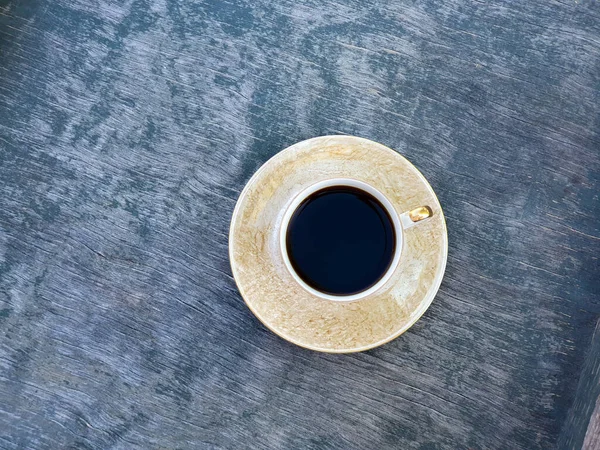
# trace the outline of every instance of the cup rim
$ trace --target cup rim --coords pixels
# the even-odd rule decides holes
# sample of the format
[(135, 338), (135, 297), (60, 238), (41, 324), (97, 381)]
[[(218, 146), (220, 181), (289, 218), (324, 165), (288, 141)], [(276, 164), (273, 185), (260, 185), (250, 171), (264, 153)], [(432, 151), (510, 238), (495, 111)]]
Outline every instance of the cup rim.
[[(287, 208), (282, 219), (279, 234), (280, 251), (287, 270), (297, 283), (308, 292), (323, 299), (338, 302), (351, 302), (363, 299), (381, 289), (389, 280), (396, 269), (399, 263), (403, 245), (403, 230), (399, 215), (394, 207), (384, 194), (369, 184), (362, 181), (350, 178), (331, 178), (314, 183), (295, 196)], [(324, 293), (310, 286), (300, 278), (292, 266), (287, 250), (286, 240), (288, 227), (292, 216), (298, 207), (304, 200), (317, 191), (333, 186), (344, 186), (353, 187), (364, 191), (376, 198), (383, 206), (391, 218), (395, 234), (395, 246), (393, 258), (388, 268), (381, 278), (371, 287), (355, 294), (347, 295), (336, 295)]]

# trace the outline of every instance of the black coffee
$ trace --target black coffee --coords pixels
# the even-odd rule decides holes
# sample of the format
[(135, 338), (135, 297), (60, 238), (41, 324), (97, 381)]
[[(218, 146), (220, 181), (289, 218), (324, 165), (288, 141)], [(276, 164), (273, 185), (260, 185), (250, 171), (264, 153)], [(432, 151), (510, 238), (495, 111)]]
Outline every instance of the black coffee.
[(385, 273), (392, 262), (396, 240), (392, 220), (380, 201), (370, 194), (360, 189), (346, 186), (333, 186), (315, 192), (302, 202), (291, 217), (286, 236), (287, 252), (293, 268), (303, 281), (313, 288), (326, 294), (339, 295), (350, 295), (362, 292), (377, 283)]

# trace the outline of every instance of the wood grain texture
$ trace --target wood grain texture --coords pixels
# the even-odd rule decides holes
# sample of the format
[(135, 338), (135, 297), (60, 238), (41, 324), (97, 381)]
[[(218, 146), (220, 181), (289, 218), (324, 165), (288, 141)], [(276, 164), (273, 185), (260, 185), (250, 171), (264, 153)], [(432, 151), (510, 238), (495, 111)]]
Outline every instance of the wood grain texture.
[(592, 415), (589, 425), (585, 434), (585, 438), (583, 442), (583, 450), (596, 450), (600, 449), (600, 402), (596, 402), (596, 406)]
[[(0, 0), (0, 449), (156, 449), (525, 449), (578, 448), (588, 428), (572, 428), (582, 397), (580, 378), (590, 364), (593, 332), (600, 313), (599, 253), (600, 249), (600, 4), (594, 1), (534, 0), (525, 2), (409, 1), (124, 0)], [(227, 226), (238, 194), (255, 169), (285, 146), (313, 136), (342, 133), (360, 135), (399, 150), (427, 176), (445, 209), (450, 243), (447, 273), (438, 296), (422, 319), (399, 339), (379, 349), (356, 355), (323, 355), (292, 346), (264, 329), (246, 308), (232, 280), (227, 257)]]
[(597, 402), (592, 416), (589, 423), (585, 437), (582, 449), (585, 450), (600, 450), (600, 401)]
[(587, 350), (583, 366), (580, 373), (574, 400), (565, 421), (559, 442), (559, 448), (582, 448), (587, 450), (600, 449), (600, 320), (598, 320), (591, 342)]

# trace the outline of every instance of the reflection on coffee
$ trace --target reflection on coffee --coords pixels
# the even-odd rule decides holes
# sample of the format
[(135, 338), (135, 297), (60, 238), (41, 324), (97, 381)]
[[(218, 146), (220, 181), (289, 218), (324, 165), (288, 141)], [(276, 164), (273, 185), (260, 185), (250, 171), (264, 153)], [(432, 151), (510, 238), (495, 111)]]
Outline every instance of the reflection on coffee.
[(394, 255), (396, 240), (392, 219), (380, 201), (370, 194), (360, 189), (347, 186), (332, 186), (318, 191), (306, 198), (298, 207), (291, 217), (286, 234), (286, 247), (291, 265), (301, 279), (311, 287), (326, 294), (343, 296), (357, 294), (370, 288), (380, 280), (390, 266)]

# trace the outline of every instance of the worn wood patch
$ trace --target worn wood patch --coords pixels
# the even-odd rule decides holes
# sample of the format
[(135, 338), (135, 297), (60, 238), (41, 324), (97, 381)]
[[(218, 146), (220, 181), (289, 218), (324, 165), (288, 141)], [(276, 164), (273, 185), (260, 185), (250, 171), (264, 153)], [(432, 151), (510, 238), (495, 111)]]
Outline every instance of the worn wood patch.
[(596, 406), (594, 410), (588, 426), (584, 441), (583, 448), (585, 450), (596, 450), (600, 449), (600, 402), (597, 402)]
[[(508, 449), (578, 448), (588, 428), (571, 426), (584, 409), (578, 401), (600, 309), (600, 4), (594, 1), (534, 0), (525, 2), (441, 1), (314, 1), (70, 0), (0, 1), (0, 448), (155, 449), (198, 448), (209, 449)], [(264, 329), (243, 304), (231, 275), (226, 251), (229, 220), (238, 194), (256, 168), (287, 145), (313, 136), (337, 133), (360, 135), (397, 149), (421, 169), (439, 196), (447, 218), (450, 246), (447, 275), (429, 311), (408, 333), (384, 347), (361, 354), (341, 356), (319, 354), (292, 346)]]

